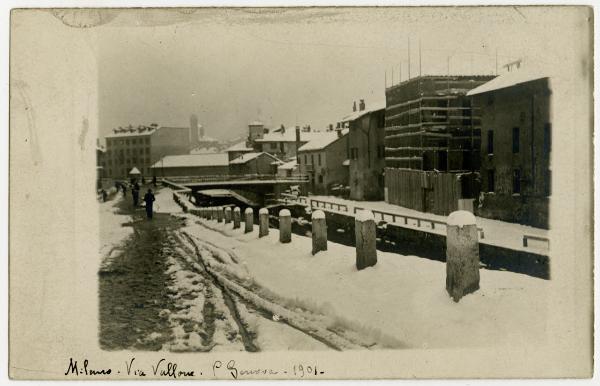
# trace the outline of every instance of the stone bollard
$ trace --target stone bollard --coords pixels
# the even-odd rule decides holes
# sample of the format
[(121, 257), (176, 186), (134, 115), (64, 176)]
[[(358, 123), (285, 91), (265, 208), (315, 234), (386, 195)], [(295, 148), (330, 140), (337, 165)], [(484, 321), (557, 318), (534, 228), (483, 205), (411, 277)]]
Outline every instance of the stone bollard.
[(237, 229), (240, 228), (241, 212), (239, 207), (235, 207), (233, 211), (233, 229)]
[(327, 231), (326, 218), (324, 212), (320, 210), (317, 210), (312, 213), (312, 254), (314, 255), (320, 251), (324, 251), (327, 250)]
[(251, 208), (246, 208), (245, 213), (245, 226), (244, 233), (249, 233), (253, 231), (253, 209)]
[(211, 207), (207, 207), (206, 210), (206, 219), (210, 220), (211, 218), (212, 220), (212, 209)]
[(279, 213), (279, 241), (282, 243), (291, 243), (291, 212), (287, 209), (282, 209)]
[(356, 266), (358, 270), (373, 266), (377, 263), (376, 238), (376, 226), (373, 214), (370, 210), (360, 210), (355, 217), (355, 231), (356, 253)]
[(450, 214), (447, 219), (446, 254), (446, 290), (456, 303), (462, 298), (462, 297), (479, 289), (479, 250), (478, 233), (475, 216), (471, 213), (467, 211), (455, 211)]
[(231, 223), (232, 219), (232, 212), (230, 207), (226, 207), (224, 210), (225, 219), (225, 223), (227, 224)]
[(212, 207), (212, 211), (211, 216), (213, 220), (217, 220), (218, 218), (218, 213), (217, 215), (218, 209), (217, 207)]
[(267, 236), (269, 232), (269, 213), (267, 209), (262, 207), (259, 211), (259, 238), (262, 237)]
[(219, 207), (216, 208), (217, 214), (217, 222), (222, 223), (224, 219), (224, 213), (223, 208), (219, 206)]
[(202, 216), (204, 219), (208, 219), (209, 215), (208, 214), (209, 209), (206, 207), (205, 206), (202, 210)]

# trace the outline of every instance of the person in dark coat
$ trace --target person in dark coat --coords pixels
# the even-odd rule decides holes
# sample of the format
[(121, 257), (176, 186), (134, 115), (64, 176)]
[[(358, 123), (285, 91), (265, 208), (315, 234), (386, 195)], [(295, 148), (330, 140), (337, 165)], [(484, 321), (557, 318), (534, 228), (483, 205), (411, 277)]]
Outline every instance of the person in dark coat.
[(121, 187), (122, 185), (123, 196), (126, 196), (127, 189), (126, 184), (122, 184)]
[(132, 192), (133, 202), (134, 207), (137, 207), (139, 204), (139, 197), (140, 187), (136, 180), (132, 188)]
[(105, 189), (102, 189), (101, 192), (103, 202), (106, 202), (107, 198), (107, 194), (108, 195)]
[(153, 176), (152, 180), (152, 184), (153, 184), (155, 188), (157, 184), (157, 180), (156, 176)]
[(155, 197), (151, 189), (148, 189), (147, 193), (145, 194), (144, 199), (146, 207), (146, 211), (148, 219), (152, 219), (153, 213), (153, 202), (155, 201)]

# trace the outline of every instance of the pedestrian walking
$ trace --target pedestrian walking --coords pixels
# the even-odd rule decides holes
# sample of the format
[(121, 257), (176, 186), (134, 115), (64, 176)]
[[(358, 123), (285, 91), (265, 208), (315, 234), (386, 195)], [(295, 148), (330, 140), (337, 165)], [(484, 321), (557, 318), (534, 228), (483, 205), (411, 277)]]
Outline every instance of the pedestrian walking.
[(156, 176), (153, 176), (152, 181), (153, 186), (156, 187), (157, 185), (157, 181)]
[(106, 202), (107, 198), (107, 193), (105, 189), (102, 189), (101, 192), (103, 202)]
[(145, 185), (145, 179), (142, 175), (141, 181), (142, 185)]
[(151, 189), (148, 189), (147, 193), (145, 194), (144, 198), (146, 209), (147, 217), (148, 219), (152, 219), (153, 215), (153, 202), (155, 201), (155, 197)]
[(136, 182), (133, 184), (132, 191), (133, 203), (134, 207), (137, 207), (139, 204), (139, 197), (140, 187), (136, 180)]
[(124, 183), (120, 186), (122, 186), (122, 190), (124, 198), (126, 196), (127, 188), (125, 183)]

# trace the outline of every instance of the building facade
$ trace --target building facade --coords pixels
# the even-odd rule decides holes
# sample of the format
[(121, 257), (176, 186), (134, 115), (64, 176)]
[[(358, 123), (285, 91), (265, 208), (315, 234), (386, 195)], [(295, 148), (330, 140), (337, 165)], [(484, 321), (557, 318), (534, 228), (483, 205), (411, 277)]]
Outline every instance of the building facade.
[(379, 107), (369, 110), (365, 109), (364, 101), (361, 101), (360, 110), (343, 119), (340, 126), (348, 126), (349, 182), (350, 198), (354, 200), (383, 200), (384, 196), (385, 140), (385, 107)]
[(308, 176), (309, 182), (307, 188), (309, 193), (316, 194), (330, 194), (335, 185), (348, 186), (348, 166), (344, 164), (348, 157), (348, 129), (342, 129), (333, 131), (322, 133), (323, 135), (310, 141), (299, 148), (298, 152), (299, 168), (300, 174)]
[(247, 153), (243, 154), (229, 162), (230, 174), (233, 175), (250, 175), (254, 174), (259, 175), (276, 175), (277, 167), (281, 162), (277, 158), (267, 153), (262, 152), (260, 153)]
[(479, 111), (471, 107), (471, 100), (466, 95), (468, 91), (479, 86), (492, 79), (494, 76), (419, 76), (386, 89), (385, 136), (385, 198), (387, 202), (420, 211), (446, 215), (458, 209), (459, 199), (473, 199), (475, 193), (475, 172), (479, 171), (479, 153), (481, 137), (481, 124)]
[(473, 99), (473, 105), (480, 109), (482, 130), (481, 139), (481, 193), (475, 209), (476, 214), (480, 216), (530, 225), (548, 229), (548, 208), (551, 191), (551, 177), (550, 160), (552, 137), (551, 108), (551, 91), (549, 79), (538, 74), (532, 75), (522, 70), (516, 70), (502, 75), (487, 84), (473, 90), (469, 94)]
[(144, 176), (151, 176), (150, 168), (153, 164), (166, 155), (187, 154), (190, 150), (190, 128), (182, 127), (159, 127), (156, 123), (152, 125), (114, 129), (112, 134), (106, 137), (105, 170), (107, 178), (127, 178), (128, 173), (133, 167), (137, 167)]
[(229, 147), (225, 151), (228, 155), (229, 161), (231, 161), (239, 157), (244, 154), (256, 152), (255, 151), (252, 147), (249, 147), (246, 141), (242, 141)]

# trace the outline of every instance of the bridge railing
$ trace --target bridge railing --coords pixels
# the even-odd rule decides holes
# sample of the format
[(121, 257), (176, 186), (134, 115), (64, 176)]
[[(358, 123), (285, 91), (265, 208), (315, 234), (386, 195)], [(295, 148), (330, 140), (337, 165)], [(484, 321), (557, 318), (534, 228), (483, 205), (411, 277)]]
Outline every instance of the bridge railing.
[[(401, 219), (405, 225), (409, 225), (409, 220), (415, 221), (418, 228), (420, 228), (425, 224), (430, 224), (431, 229), (436, 229), (436, 225), (445, 227), (447, 225), (445, 221), (441, 221), (424, 217), (406, 215), (392, 212), (388, 212), (370, 209), (377, 220), (378, 216), (382, 221), (389, 222), (390, 218), (392, 223), (398, 223), (397, 219)], [(315, 209), (319, 208), (336, 210), (339, 212), (349, 212), (349, 207), (345, 204), (315, 199), (309, 199), (305, 197), (286, 194), (282, 194), (283, 199), (286, 204), (290, 201), (294, 201), (306, 204)], [(365, 210), (365, 208), (359, 207), (353, 207), (353, 213), (355, 214), (360, 210)], [(480, 226), (478, 229), (482, 240), (485, 236), (484, 231)]]
[(216, 175), (194, 176), (169, 176), (165, 178), (176, 183), (190, 183), (213, 182), (242, 181), (275, 181), (304, 183), (308, 182), (308, 175), (281, 176), (270, 174), (245, 174), (243, 175)]

